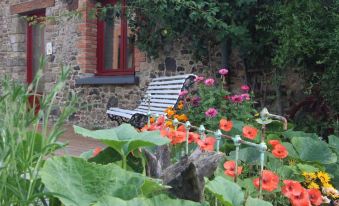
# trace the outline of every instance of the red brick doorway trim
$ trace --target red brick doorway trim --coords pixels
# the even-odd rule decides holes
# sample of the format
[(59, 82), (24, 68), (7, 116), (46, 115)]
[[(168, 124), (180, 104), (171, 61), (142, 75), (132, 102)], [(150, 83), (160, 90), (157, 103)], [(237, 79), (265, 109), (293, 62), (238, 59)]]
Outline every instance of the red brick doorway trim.
[(12, 5), (10, 6), (10, 10), (11, 14), (20, 14), (29, 12), (37, 10), (44, 9), (48, 7), (51, 7), (55, 5), (55, 0), (32, 0), (30, 1), (18, 4)]

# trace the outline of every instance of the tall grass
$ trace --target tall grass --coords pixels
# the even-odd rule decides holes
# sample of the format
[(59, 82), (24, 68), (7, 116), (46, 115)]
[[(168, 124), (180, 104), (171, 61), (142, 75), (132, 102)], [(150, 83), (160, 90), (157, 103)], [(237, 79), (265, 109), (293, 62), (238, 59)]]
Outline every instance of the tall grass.
[[(69, 69), (64, 66), (61, 70), (60, 76), (51, 90), (39, 96), (37, 94), (38, 85), (41, 79), (42, 73), (42, 69), (38, 71), (32, 84), (28, 85), (15, 81), (9, 77), (5, 77), (1, 80), (0, 95), (0, 206), (15, 205), (47, 205), (46, 198), (52, 195), (46, 192), (39, 176), (39, 172), (46, 158), (53, 155), (56, 150), (64, 146), (56, 141), (64, 133), (63, 126), (70, 115), (75, 112), (75, 97), (73, 94), (67, 103), (63, 107), (59, 116), (51, 124), (51, 112), (56, 103), (57, 94), (62, 90), (69, 75)], [(29, 104), (29, 98), (33, 98), (33, 104)], [(40, 66), (43, 68), (44, 60), (41, 60)]]

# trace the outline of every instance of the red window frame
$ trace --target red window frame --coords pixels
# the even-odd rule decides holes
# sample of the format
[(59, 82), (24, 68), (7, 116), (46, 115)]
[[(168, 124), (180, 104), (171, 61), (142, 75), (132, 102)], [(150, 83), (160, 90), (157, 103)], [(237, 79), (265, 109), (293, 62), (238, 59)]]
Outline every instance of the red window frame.
[[(122, 4), (121, 13), (121, 36), (120, 59), (120, 68), (110, 68), (110, 70), (105, 70), (104, 65), (104, 36), (105, 22), (98, 18), (97, 23), (97, 71), (96, 75), (105, 76), (126, 75), (130, 75), (135, 73), (134, 57), (134, 51), (133, 54), (133, 59), (132, 68), (128, 68), (127, 55), (128, 37), (128, 28), (126, 14), (126, 0), (121, 0), (121, 6)], [(104, 0), (100, 1), (103, 7), (108, 4), (112, 4), (112, 5), (116, 4), (119, 0)]]
[[(29, 22), (27, 22), (27, 60), (27, 83), (32, 83), (33, 79), (34, 79), (33, 72), (33, 25), (29, 24)], [(43, 9), (44, 10), (35, 11), (28, 14), (27, 16), (45, 17), (45, 10)], [(43, 41), (43, 36), (41, 40)], [(43, 43), (44, 45), (44, 42)]]

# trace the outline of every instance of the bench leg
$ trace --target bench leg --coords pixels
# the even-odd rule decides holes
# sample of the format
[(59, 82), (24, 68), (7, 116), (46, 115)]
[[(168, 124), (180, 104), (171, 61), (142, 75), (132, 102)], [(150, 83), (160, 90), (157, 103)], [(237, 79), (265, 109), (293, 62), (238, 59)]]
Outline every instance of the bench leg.
[(113, 121), (115, 121), (119, 124), (117, 125), (121, 125), (123, 123), (127, 123), (130, 121), (128, 119), (120, 116), (114, 115), (110, 115), (112, 114), (108, 115), (108, 117)]
[(144, 127), (148, 122), (148, 118), (147, 115), (144, 115), (142, 114), (137, 113), (133, 115), (129, 121), (129, 125), (130, 124), (136, 128), (140, 129)]

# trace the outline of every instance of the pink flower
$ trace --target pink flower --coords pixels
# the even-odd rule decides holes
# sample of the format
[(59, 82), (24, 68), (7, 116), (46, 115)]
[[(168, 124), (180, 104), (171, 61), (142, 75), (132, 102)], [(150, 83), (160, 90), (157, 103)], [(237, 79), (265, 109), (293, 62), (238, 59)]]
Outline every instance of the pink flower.
[(219, 74), (225, 76), (227, 75), (229, 71), (228, 70), (227, 68), (223, 68), (219, 70)]
[(210, 78), (205, 80), (205, 85), (208, 86), (213, 86), (215, 81), (214, 79)]
[(209, 108), (205, 113), (206, 116), (211, 118), (215, 117), (218, 113), (218, 111), (214, 108)]
[(203, 81), (204, 79), (204, 77), (202, 76), (198, 76), (193, 80), (198, 83), (199, 83)]
[(248, 93), (245, 93), (240, 95), (241, 96), (243, 100), (245, 100), (249, 101), (250, 99), (250, 95)]
[(244, 98), (240, 95), (234, 95), (230, 97), (231, 101), (234, 103), (242, 103), (243, 99)]
[(242, 90), (246, 92), (248, 92), (250, 89), (248, 85), (242, 85), (241, 87), (241, 91)]
[(181, 97), (185, 96), (189, 93), (188, 92), (187, 90), (184, 90), (180, 92), (179, 95)]

